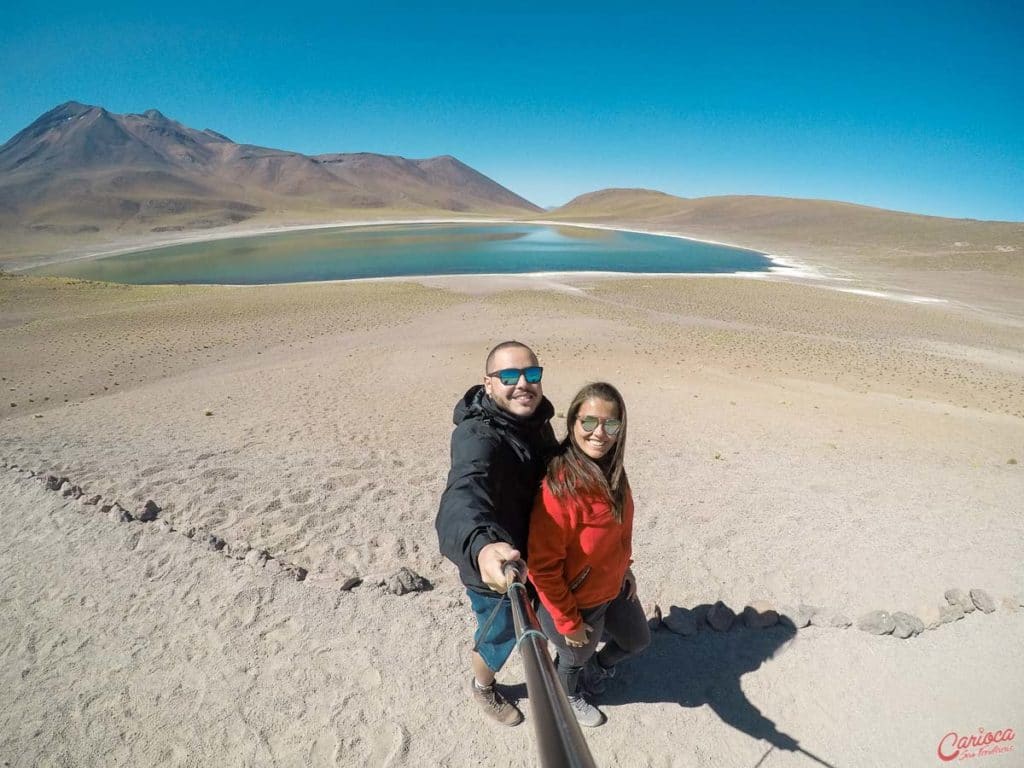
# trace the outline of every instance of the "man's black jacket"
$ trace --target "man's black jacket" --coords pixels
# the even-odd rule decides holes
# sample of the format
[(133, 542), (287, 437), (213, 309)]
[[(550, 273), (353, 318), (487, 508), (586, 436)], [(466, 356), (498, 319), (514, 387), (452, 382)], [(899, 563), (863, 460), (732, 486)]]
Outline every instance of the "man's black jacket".
[(482, 548), (491, 542), (504, 541), (519, 549), (525, 560), (531, 508), (546, 470), (546, 463), (557, 447), (550, 420), (554, 413), (551, 403), (545, 397), (529, 419), (519, 419), (498, 407), (480, 385), (476, 385), (455, 405), (453, 420), (456, 426), (451, 438), (451, 469), (435, 523), (442, 554), (457, 565), (462, 582), (469, 588), (483, 592), (491, 591), (480, 579), (476, 558)]

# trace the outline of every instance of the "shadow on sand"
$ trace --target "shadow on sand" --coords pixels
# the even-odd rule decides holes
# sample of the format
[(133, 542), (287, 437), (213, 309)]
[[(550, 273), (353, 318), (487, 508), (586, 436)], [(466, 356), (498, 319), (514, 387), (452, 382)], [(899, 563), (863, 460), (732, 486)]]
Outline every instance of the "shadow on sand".
[[(651, 644), (641, 656), (623, 662), (620, 676), (609, 681), (606, 692), (598, 698), (598, 706), (642, 702), (673, 702), (685, 707), (708, 706), (726, 723), (734, 728), (771, 745), (756, 765), (760, 766), (773, 749), (800, 752), (823, 766), (836, 767), (802, 748), (796, 738), (783, 732), (745, 696), (740, 683), (742, 675), (756, 670), (797, 634), (792, 625), (784, 622), (765, 629), (750, 629), (737, 622), (730, 631), (718, 632), (705, 625), (694, 636), (682, 637), (664, 628), (652, 633)], [(694, 610), (698, 613), (709, 606), (699, 606)]]

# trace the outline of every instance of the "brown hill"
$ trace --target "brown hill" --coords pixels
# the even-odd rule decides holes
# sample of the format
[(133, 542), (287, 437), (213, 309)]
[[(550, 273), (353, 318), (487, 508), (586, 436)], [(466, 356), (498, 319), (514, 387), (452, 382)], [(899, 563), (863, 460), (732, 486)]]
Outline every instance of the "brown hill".
[(695, 237), (726, 241), (766, 251), (804, 256), (827, 255), (872, 261), (880, 258), (892, 265), (977, 268), (1021, 274), (1024, 269), (1024, 223), (952, 219), (899, 212), (842, 202), (758, 196), (723, 196), (687, 199), (645, 189), (607, 189), (579, 196), (544, 217), (556, 220), (611, 224), (677, 232)]
[(518, 216), (538, 213), (541, 209), (450, 156), (418, 160), (362, 153), (315, 156), (237, 143), (213, 130), (196, 130), (168, 118), (156, 110), (122, 115), (78, 102), (68, 102), (49, 111), (0, 147), (0, 227), (9, 241), (40, 233), (97, 239), (116, 234), (185, 230), (215, 227), (253, 219), (270, 223), (286, 218), (311, 221), (346, 216), (338, 212), (399, 210), (411, 214), (461, 213)]

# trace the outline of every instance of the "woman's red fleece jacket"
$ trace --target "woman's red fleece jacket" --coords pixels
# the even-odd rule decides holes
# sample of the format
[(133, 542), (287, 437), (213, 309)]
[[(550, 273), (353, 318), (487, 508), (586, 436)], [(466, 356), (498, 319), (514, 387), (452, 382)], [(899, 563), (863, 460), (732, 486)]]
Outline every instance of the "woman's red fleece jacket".
[(625, 573), (631, 563), (633, 515), (634, 511), (632, 496), (627, 486), (622, 523), (616, 522), (611, 506), (602, 498), (575, 494), (563, 502), (554, 497), (545, 478), (532, 510), (528, 548), (528, 572), (543, 604), (550, 613), (559, 632), (569, 635), (583, 625), (579, 609), (595, 607), (616, 598), (621, 590)]

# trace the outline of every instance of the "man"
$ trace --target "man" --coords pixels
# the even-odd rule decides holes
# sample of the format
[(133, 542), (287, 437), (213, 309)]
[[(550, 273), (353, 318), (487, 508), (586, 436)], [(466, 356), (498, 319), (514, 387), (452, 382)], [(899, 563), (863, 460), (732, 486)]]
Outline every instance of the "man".
[(435, 523), (442, 554), (456, 564), (477, 619), (476, 648), (471, 655), (473, 678), (470, 685), (472, 697), (490, 717), (505, 725), (516, 725), (523, 720), (522, 713), (497, 690), (494, 679), (516, 645), (510, 602), (501, 598), (506, 588), (502, 567), (509, 561), (525, 560), (531, 509), (549, 458), (557, 445), (549, 422), (555, 410), (543, 394), (541, 380), (543, 370), (531, 348), (517, 341), (499, 343), (487, 357), (482, 385), (474, 385), (455, 406), (453, 420), (456, 426), (451, 439), (451, 469)]

